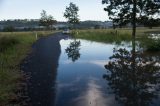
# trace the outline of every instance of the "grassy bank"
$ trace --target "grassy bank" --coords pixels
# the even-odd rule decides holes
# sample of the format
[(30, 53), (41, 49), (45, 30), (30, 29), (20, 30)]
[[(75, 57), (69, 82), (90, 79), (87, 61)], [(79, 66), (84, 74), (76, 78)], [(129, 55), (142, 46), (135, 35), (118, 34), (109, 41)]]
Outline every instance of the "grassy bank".
[(125, 41), (129, 41), (131, 38), (130, 30), (121, 30), (123, 31), (117, 30), (108, 29), (106, 30), (104, 29), (100, 30), (96, 30), (92, 29), (94, 30), (78, 30), (78, 35), (75, 30), (75, 32), (73, 32), (73, 34), (76, 38), (85, 39), (93, 41), (102, 42), (108, 43), (113, 42), (117, 42), (125, 40)]
[[(96, 29), (83, 30), (79, 30), (73, 31), (73, 35), (77, 38), (90, 40), (92, 41), (96, 41), (108, 43), (120, 41), (130, 41), (132, 37), (131, 35), (132, 33), (132, 29), (128, 28), (124, 28), (122, 29), (115, 29), (117, 30), (109, 29), (100, 29), (94, 30)], [(137, 37), (141, 37), (146, 35), (150, 32), (159, 32), (160, 34), (159, 28), (150, 29), (146, 28), (137, 28)]]
[[(73, 35), (77, 38), (89, 40), (94, 41), (108, 43), (120, 43), (121, 41), (125, 41), (127, 42), (132, 40), (132, 29), (130, 28), (125, 28), (121, 29), (115, 29), (117, 30), (109, 29), (100, 29), (94, 30), (96, 29), (82, 30), (77, 30), (72, 32)], [(144, 44), (142, 45), (145, 46), (146, 46), (147, 50), (154, 51), (160, 50), (159, 41), (158, 39), (158, 42), (154, 40), (149, 39), (146, 37), (150, 34), (148, 33), (160, 33), (159, 28), (147, 29), (149, 28), (137, 28), (136, 39)]]
[[(20, 71), (19, 63), (26, 57), (27, 53), (29, 53), (31, 49), (31, 45), (37, 40), (36, 35), (36, 33), (32, 32), (14, 32), (10, 33), (0, 33), (0, 104), (1, 106), (5, 106), (11, 101), (12, 101), (17, 98), (17, 95), (15, 93), (19, 86), (20, 80), (24, 79), (23, 78), (22, 74), (23, 74), (21, 70)], [(37, 34), (38, 38), (44, 36), (54, 32), (37, 32)]]

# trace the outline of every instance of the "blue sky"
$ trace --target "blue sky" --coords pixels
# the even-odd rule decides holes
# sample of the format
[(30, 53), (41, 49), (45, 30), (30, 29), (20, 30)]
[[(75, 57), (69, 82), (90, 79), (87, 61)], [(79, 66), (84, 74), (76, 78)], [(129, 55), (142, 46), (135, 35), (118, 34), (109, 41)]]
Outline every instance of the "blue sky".
[(72, 2), (74, 3), (78, 6), (80, 10), (79, 12), (80, 18), (82, 21), (87, 20), (97, 20), (104, 21), (108, 20), (108, 18), (107, 13), (103, 10), (104, 6), (101, 3), (102, 0), (0, 0), (0, 20), (7, 19), (26, 19), (24, 18), (31, 19), (36, 19), (40, 18), (40, 13), (42, 10), (43, 9), (47, 11), (47, 13), (53, 15), (56, 20), (61, 21), (66, 21), (66, 20), (63, 16), (66, 6), (68, 6), (70, 2)]

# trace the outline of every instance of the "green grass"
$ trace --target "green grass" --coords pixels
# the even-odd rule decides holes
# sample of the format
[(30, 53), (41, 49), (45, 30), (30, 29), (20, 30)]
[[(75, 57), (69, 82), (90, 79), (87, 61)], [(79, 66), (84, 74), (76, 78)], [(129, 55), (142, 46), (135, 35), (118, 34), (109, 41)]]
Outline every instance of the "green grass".
[[(121, 29), (115, 29), (117, 30), (109, 29), (102, 29), (94, 30), (96, 29), (82, 30), (77, 30), (72, 32), (73, 36), (77, 38), (89, 40), (94, 41), (108, 43), (116, 43), (120, 44), (123, 41), (128, 42), (132, 40), (132, 29), (130, 28), (125, 28)], [(142, 45), (147, 49), (145, 50), (152, 51), (160, 51), (160, 44), (159, 40), (157, 41), (149, 39), (147, 37), (151, 32), (154, 33), (160, 33), (159, 29), (160, 29), (159, 27), (151, 29), (140, 27), (142, 28), (137, 28), (136, 36), (136, 40), (141, 41), (139, 42), (143, 44)]]
[[(124, 28), (122, 29), (115, 29), (117, 30), (109, 29), (93, 29), (83, 30), (79, 30), (73, 31), (73, 35), (77, 38), (85, 39), (95, 41), (106, 42), (110, 42), (108, 43), (118, 41), (124, 41), (131, 40), (132, 29), (130, 28)], [(147, 35), (148, 32), (159, 32), (160, 34), (159, 28), (150, 29), (141, 27), (139, 28), (137, 28), (137, 34), (136, 32), (137, 37), (139, 37)], [(78, 31), (78, 35), (77, 33)]]
[(108, 29), (106, 30), (78, 30), (78, 35), (75, 30), (75, 32), (73, 32), (73, 34), (76, 38), (85, 39), (93, 41), (108, 43), (116, 42), (125, 41), (129, 41), (132, 37), (130, 33), (132, 32), (129, 30), (121, 30), (123, 31), (117, 30)]
[[(20, 62), (24, 59), (31, 50), (31, 45), (37, 40), (34, 32), (14, 32), (12, 33), (0, 33), (0, 105), (5, 106), (11, 101), (16, 98), (16, 96), (15, 92), (19, 86), (18, 87), (18, 83), (20, 83), (20, 79), (23, 79), (23, 74), (19, 66)], [(37, 32), (38, 37), (46, 36), (47, 35), (52, 33), (54, 32)]]

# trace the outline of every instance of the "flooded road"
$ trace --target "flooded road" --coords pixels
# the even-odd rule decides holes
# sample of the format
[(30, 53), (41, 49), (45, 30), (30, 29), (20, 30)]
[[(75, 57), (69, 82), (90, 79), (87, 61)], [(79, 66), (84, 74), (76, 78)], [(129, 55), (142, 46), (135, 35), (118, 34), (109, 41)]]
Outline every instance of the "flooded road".
[[(159, 89), (160, 81), (159, 77), (160, 77), (159, 67), (154, 65), (156, 64), (159, 65), (160, 55), (149, 56), (145, 54), (146, 59), (144, 60), (150, 64), (145, 67), (147, 68), (142, 67), (146, 63), (143, 61), (144, 64), (140, 64), (140, 61), (145, 59), (139, 57), (143, 55), (139, 55), (133, 58), (132, 52), (128, 52), (132, 50), (132, 46), (128, 46), (131, 44), (124, 44), (120, 46), (113, 44), (108, 44), (93, 42), (85, 40), (77, 39), (70, 39), (69, 36), (58, 33), (54, 35), (47, 38), (40, 39), (33, 47), (33, 53), (28, 57), (24, 63), (23, 68), (24, 71), (30, 74), (31, 77), (28, 82), (28, 88), (31, 106), (135, 106), (133, 105), (142, 106), (160, 106), (160, 95)], [(149, 61), (152, 57), (153, 62)], [(135, 63), (138, 58), (139, 62)], [(125, 48), (127, 49), (120, 49)]]
[[(107, 88), (106, 83), (102, 76), (106, 73), (106, 70), (104, 66), (107, 62), (107, 61), (112, 54), (112, 50), (114, 46), (114, 45), (91, 42), (84, 40), (80, 40), (80, 42), (79, 50), (80, 56), (77, 60), (73, 59), (71, 59), (76, 57), (76, 53), (75, 56), (71, 56), (70, 58), (66, 52), (66, 50), (67, 46), (72, 42), (74, 42), (74, 40), (61, 40), (60, 42), (62, 51), (59, 62), (59, 66), (57, 76), (57, 91), (58, 89), (57, 95), (57, 99), (56, 105), (59, 106), (64, 106), (62, 105), (69, 106), (73, 105), (76, 106), (106, 106), (106, 104), (109, 104), (113, 106), (115, 104), (113, 101), (114, 97), (109, 95), (110, 94), (105, 93)], [(79, 41), (79, 40), (75, 40), (78, 41)], [(76, 61), (71, 61), (74, 60)]]

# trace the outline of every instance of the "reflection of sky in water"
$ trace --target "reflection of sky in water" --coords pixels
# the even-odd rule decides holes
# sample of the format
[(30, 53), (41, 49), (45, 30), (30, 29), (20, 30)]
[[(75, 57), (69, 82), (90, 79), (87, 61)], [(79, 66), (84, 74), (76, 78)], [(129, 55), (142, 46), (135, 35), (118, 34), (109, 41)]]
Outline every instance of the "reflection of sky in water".
[[(81, 44), (80, 49), (81, 49), (80, 51), (81, 57), (79, 58), (82, 58), (78, 61), (84, 60), (88, 60), (87, 61), (91, 60), (100, 59), (106, 59), (104, 60), (108, 59), (108, 57), (112, 55), (112, 51), (114, 46), (110, 44), (106, 44), (108, 45), (101, 43), (89, 42), (85, 40), (81, 40)], [(61, 57), (60, 62), (61, 60), (62, 58), (65, 62), (67, 59), (67, 57), (65, 53), (65, 50), (71, 41), (74, 41), (72, 40), (66, 40), (68, 41), (61, 40), (60, 42), (62, 46), (61, 45), (62, 53), (63, 54), (65, 55), (61, 55)]]
[(72, 62), (71, 60), (68, 60), (67, 53), (66, 55), (65, 50), (68, 46), (72, 40), (62, 40), (60, 41), (61, 47), (61, 56), (60, 56), (58, 72), (57, 79), (57, 103), (55, 103), (59, 106), (72, 106), (70, 105), (79, 106), (103, 106), (110, 105), (114, 106), (116, 103), (114, 100), (114, 95), (107, 94), (106, 92), (107, 86), (106, 81), (101, 77), (106, 73), (106, 69), (104, 67), (104, 66), (107, 62), (112, 54), (113, 49), (115, 46), (111, 44), (106, 44), (93, 42), (89, 42), (85, 40), (81, 40), (80, 52), (81, 56), (76, 62)]
[(73, 100), (73, 105), (80, 106), (106, 106), (106, 104), (110, 106), (116, 105), (115, 104), (113, 101), (114, 101), (114, 97), (113, 95), (109, 96), (105, 95), (103, 91), (102, 90), (102, 86), (101, 86), (96, 83), (97, 81), (96, 79), (92, 78), (90, 78), (90, 79), (87, 86), (86, 90), (78, 97), (74, 99)]
[[(59, 60), (59, 64), (57, 78), (57, 86), (56, 101), (56, 105), (59, 106), (117, 106), (121, 105), (116, 99), (115, 101), (116, 96), (113, 92), (113, 91), (108, 84), (109, 83), (108, 81), (103, 79), (103, 75), (107, 73), (107, 74), (111, 74), (109, 73), (108, 73), (104, 66), (109, 62), (109, 57), (113, 55), (113, 48), (119, 49), (120, 48), (126, 48), (127, 50), (131, 50), (131, 43), (126, 44), (123, 42), (124, 44), (120, 45), (108, 44), (92, 42), (84, 40), (80, 40), (81, 42), (80, 50), (80, 54), (81, 54), (79, 59), (73, 62), (72, 63), (72, 59), (68, 58), (68, 56), (65, 50), (70, 44), (70, 42), (72, 42), (75, 40), (62, 40), (60, 41), (61, 47), (61, 55)], [(155, 104), (159, 104), (156, 99), (153, 99), (153, 100)]]

